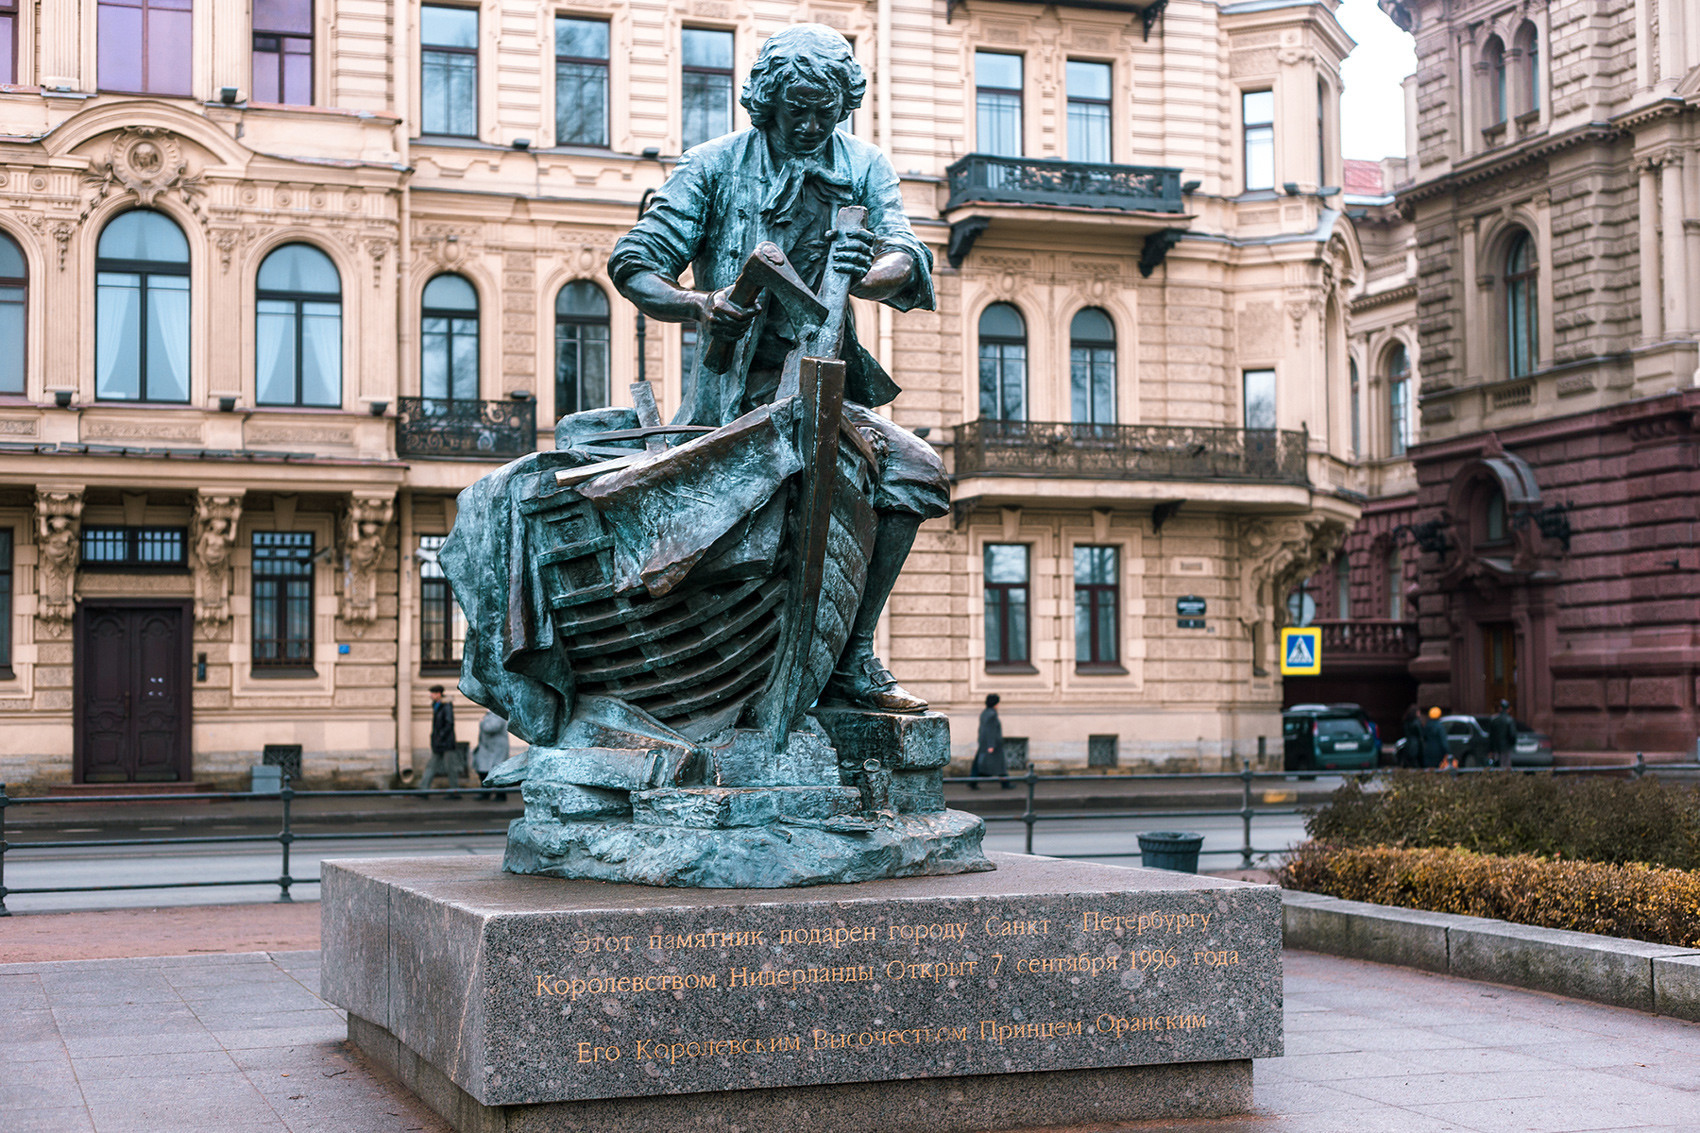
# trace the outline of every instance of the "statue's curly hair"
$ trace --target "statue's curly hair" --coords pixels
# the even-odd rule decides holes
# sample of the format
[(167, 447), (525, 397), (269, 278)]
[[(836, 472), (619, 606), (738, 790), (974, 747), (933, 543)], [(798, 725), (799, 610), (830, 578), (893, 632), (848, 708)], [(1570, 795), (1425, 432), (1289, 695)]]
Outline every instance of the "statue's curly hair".
[(867, 88), (866, 76), (846, 38), (834, 29), (818, 24), (800, 24), (767, 38), (739, 96), (755, 128), (763, 129), (772, 121), (776, 105), (787, 85), (800, 80), (840, 92), (842, 118), (861, 106)]

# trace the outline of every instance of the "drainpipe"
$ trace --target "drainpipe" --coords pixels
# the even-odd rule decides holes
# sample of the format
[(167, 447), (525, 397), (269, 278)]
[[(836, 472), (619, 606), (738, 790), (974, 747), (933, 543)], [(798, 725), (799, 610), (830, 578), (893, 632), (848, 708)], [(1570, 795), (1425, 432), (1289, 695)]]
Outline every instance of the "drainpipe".
[(407, 770), (411, 773), (412, 685), (415, 557), (412, 550), (414, 539), (413, 510), (413, 492), (405, 487), (398, 494), (398, 595), (397, 622), (395, 783), (402, 783), (404, 754), (407, 760)]

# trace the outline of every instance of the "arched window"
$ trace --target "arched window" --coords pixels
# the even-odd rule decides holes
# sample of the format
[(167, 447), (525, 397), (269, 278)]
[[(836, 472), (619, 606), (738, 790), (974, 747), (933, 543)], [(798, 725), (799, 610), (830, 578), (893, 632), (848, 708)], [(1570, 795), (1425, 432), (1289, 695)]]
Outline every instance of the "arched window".
[(96, 359), (96, 395), (98, 399), (188, 402), (190, 386), (190, 289), (188, 244), (177, 224), (161, 213), (141, 208), (118, 216), (105, 227), (97, 246)]
[(427, 285), (423, 294), (421, 332), (421, 395), (426, 398), (466, 400), (477, 399), (479, 392), (479, 315), (477, 294), (469, 280), (455, 273), (435, 276)]
[(556, 394), (555, 411), (557, 416), (605, 407), (609, 400), (609, 304), (603, 291), (593, 282), (580, 280), (567, 283), (559, 293), (556, 305)]
[(19, 246), (7, 236), (0, 232), (0, 393), (22, 393), (24, 389), (26, 345), (26, 303), (27, 267)]
[(1504, 281), (1509, 374), (1513, 378), (1525, 376), (1533, 371), (1538, 355), (1536, 285), (1538, 270), (1533, 240), (1527, 232), (1519, 231), (1511, 241), (1506, 255)]
[(1073, 317), (1070, 330), (1071, 395), (1073, 421), (1078, 424), (1111, 425), (1116, 422), (1116, 387), (1115, 328), (1109, 316), (1098, 308), (1084, 308)]
[(1507, 86), (1505, 52), (1502, 41), (1495, 35), (1487, 40), (1483, 50), (1483, 61), (1485, 65), (1488, 87), (1486, 94), (1487, 125), (1492, 126), (1505, 122), (1507, 115)]
[(981, 419), (1023, 421), (1027, 419), (1025, 397), (1027, 347), (1024, 321), (1016, 308), (1006, 303), (996, 303), (985, 309), (979, 321), (979, 379)]
[(1395, 343), (1388, 351), (1385, 362), (1388, 391), (1389, 423), (1389, 455), (1397, 457), (1405, 454), (1412, 439), (1409, 378), (1410, 370), (1408, 353), (1403, 343)]
[(288, 244), (271, 252), (259, 268), (256, 292), (256, 404), (338, 407), (342, 402), (342, 335), (340, 277), (332, 261), (321, 251), (307, 244)]
[(1524, 21), (1514, 38), (1514, 45), (1520, 54), (1519, 113), (1538, 110), (1540, 93), (1538, 31), (1532, 22)]

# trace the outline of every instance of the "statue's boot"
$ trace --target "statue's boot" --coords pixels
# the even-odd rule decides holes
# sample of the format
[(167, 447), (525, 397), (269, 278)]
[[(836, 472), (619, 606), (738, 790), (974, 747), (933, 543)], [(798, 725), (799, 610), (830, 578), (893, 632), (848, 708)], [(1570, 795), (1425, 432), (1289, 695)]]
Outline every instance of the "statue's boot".
[(881, 612), (911, 548), (920, 525), (920, 519), (899, 513), (880, 513), (879, 526), (862, 597), (847, 644), (821, 698), (823, 703), (892, 712), (909, 713), (925, 711), (928, 702), (904, 690), (874, 652), (874, 637)]

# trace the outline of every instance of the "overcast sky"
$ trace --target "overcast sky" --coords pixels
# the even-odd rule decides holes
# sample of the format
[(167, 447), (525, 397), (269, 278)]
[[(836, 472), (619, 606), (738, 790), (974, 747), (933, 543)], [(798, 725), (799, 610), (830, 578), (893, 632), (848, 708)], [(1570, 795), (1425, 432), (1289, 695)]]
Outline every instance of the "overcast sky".
[(1416, 70), (1413, 37), (1399, 30), (1372, 0), (1344, 0), (1337, 11), (1338, 20), (1358, 44), (1341, 66), (1344, 90), (1341, 115), (1344, 157), (1352, 159), (1378, 160), (1387, 156), (1405, 156), (1404, 103), (1401, 80)]

